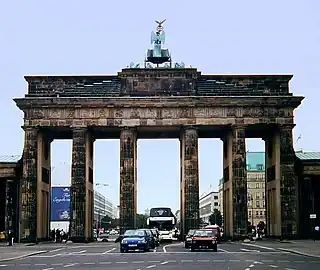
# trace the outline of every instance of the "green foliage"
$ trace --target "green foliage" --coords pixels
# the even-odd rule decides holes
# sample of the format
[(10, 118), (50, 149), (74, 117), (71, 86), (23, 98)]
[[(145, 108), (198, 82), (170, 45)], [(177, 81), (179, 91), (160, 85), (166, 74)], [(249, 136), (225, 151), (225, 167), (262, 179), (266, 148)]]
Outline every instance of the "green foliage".
[(136, 228), (146, 228), (147, 226), (147, 220), (148, 216), (143, 214), (136, 214)]
[(215, 209), (214, 209), (213, 213), (209, 216), (209, 221), (211, 225), (215, 225), (222, 226), (222, 216), (219, 210)]

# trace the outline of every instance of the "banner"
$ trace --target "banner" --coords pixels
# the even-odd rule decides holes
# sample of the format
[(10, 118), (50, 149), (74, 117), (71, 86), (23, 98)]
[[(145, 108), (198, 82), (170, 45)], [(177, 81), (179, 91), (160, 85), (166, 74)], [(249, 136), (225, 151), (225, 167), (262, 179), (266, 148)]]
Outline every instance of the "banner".
[(70, 199), (70, 187), (52, 187), (51, 190), (51, 221), (69, 221), (70, 219), (70, 210), (71, 206)]

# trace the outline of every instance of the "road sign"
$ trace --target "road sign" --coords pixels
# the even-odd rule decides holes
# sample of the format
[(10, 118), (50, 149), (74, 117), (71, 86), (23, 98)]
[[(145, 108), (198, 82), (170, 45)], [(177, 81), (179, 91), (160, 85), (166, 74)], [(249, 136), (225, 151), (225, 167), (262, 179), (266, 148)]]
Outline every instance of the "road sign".
[(316, 214), (310, 214), (310, 219), (316, 219)]

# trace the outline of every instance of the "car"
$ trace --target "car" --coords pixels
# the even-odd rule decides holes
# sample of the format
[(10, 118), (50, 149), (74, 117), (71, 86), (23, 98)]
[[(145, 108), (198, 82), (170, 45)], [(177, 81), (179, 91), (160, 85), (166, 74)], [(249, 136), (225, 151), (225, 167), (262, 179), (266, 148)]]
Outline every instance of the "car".
[(198, 229), (194, 231), (191, 242), (191, 250), (192, 252), (199, 249), (211, 249), (215, 252), (217, 252), (217, 239), (212, 229)]
[(105, 233), (102, 233), (98, 235), (97, 240), (99, 242), (108, 242), (109, 241), (108, 238), (109, 240), (109, 235)]
[(127, 230), (123, 235), (122, 239), (120, 243), (120, 252), (122, 253), (127, 252), (131, 250), (139, 250), (144, 251), (146, 252), (150, 250), (151, 245), (150, 241), (150, 237), (148, 237), (146, 230), (137, 229), (135, 230)]
[(150, 243), (150, 248), (153, 249), (156, 247), (156, 240), (154, 235), (152, 231), (150, 230), (152, 229), (140, 229), (143, 230), (146, 232), (148, 239)]
[(192, 237), (195, 231), (196, 230), (192, 229), (190, 230), (189, 230), (185, 238), (185, 241), (184, 242), (185, 248), (189, 248), (191, 247)]
[(217, 241), (220, 245), (222, 237), (222, 232), (221, 228), (217, 225), (209, 225), (205, 227), (205, 229), (209, 229), (213, 230), (214, 233), (217, 239)]
[(167, 230), (163, 230), (162, 232), (162, 230), (158, 233), (160, 233), (159, 238), (160, 242), (172, 242), (173, 240), (172, 232)]

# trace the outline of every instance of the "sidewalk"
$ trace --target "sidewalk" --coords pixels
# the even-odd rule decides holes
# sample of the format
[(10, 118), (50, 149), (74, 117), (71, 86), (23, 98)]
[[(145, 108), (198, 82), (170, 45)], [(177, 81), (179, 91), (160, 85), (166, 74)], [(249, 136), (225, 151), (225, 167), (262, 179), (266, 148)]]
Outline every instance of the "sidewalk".
[(246, 244), (245, 242), (244, 245), (254, 245), (268, 248), (272, 248), (297, 254), (311, 257), (315, 257), (320, 258), (320, 240), (312, 241), (314, 240), (302, 240), (286, 241), (266, 240), (263, 240), (259, 241), (253, 242)]

